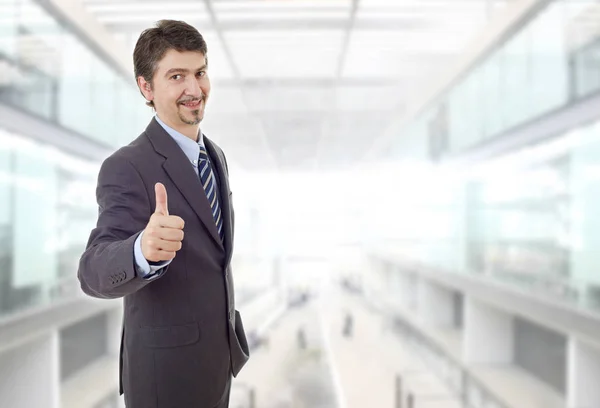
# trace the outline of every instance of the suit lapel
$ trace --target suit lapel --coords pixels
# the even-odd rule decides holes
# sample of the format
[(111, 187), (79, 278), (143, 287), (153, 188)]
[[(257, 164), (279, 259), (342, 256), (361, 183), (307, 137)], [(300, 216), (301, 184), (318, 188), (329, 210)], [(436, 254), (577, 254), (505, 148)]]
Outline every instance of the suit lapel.
[(214, 220), (212, 216), (212, 211), (201, 183), (193, 168), (189, 163), (188, 159), (178, 145), (158, 123), (154, 118), (152, 120), (145, 131), (155, 149), (160, 154), (166, 158), (163, 164), (164, 169), (208, 231), (210, 235), (218, 245), (223, 246)]
[(232, 253), (232, 240), (233, 232), (232, 221), (231, 204), (229, 196), (229, 191), (230, 191), (227, 171), (226, 170), (225, 165), (216, 147), (211, 140), (204, 136), (204, 141), (207, 151), (217, 173), (217, 176), (220, 182), (220, 204), (224, 225), (223, 223), (224, 233), (224, 245), (227, 255), (227, 260), (226, 265), (229, 261)]

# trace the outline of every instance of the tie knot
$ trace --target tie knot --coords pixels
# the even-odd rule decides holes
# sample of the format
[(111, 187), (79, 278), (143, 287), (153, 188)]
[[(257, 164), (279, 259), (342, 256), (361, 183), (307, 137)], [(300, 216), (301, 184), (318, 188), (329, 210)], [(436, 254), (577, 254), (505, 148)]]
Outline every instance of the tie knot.
[(199, 160), (209, 161), (208, 160), (208, 156), (206, 148), (204, 146), (200, 145)]

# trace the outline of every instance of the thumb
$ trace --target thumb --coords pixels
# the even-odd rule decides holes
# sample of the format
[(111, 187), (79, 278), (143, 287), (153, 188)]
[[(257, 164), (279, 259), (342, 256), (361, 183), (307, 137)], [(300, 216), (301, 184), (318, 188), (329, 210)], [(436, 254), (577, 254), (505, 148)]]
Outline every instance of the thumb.
[(156, 206), (155, 213), (168, 216), (169, 215), (167, 201), (167, 194), (165, 186), (161, 183), (156, 183), (155, 186)]

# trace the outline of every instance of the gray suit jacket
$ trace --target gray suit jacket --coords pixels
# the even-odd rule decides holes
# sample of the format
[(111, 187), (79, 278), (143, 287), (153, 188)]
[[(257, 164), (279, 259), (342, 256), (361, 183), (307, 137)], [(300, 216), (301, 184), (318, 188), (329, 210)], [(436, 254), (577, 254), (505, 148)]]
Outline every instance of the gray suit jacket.
[[(222, 150), (206, 137), (205, 144), (215, 168), (220, 188), (220, 201), (224, 220), (225, 238), (221, 243), (206, 195), (198, 177), (182, 150), (153, 118), (144, 133), (129, 145), (120, 149), (103, 162), (98, 178), (97, 197), (99, 212), (97, 226), (91, 233), (87, 247), (80, 260), (78, 275), (82, 290), (90, 296), (101, 298), (125, 298), (120, 371), (121, 388), (128, 408), (173, 408), (212, 407), (218, 403), (232, 375), (236, 376), (249, 357), (248, 347), (240, 315), (235, 309), (234, 290), (231, 267), (234, 218), (227, 166)], [(160, 278), (148, 282), (136, 274), (133, 244), (155, 210), (154, 184), (161, 181), (167, 189), (169, 214), (183, 217), (185, 224), (182, 248)]]

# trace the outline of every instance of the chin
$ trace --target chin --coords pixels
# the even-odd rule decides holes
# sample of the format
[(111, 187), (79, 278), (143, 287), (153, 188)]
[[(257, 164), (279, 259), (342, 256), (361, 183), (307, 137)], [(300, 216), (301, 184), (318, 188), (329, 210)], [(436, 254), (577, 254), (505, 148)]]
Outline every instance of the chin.
[(186, 113), (179, 112), (179, 119), (184, 123), (190, 125), (195, 125), (199, 124), (202, 120), (204, 116), (204, 112), (200, 111), (194, 111), (192, 112), (184, 112)]
[(191, 115), (189, 115), (190, 122), (191, 121), (199, 123), (203, 120), (203, 112), (194, 113)]

